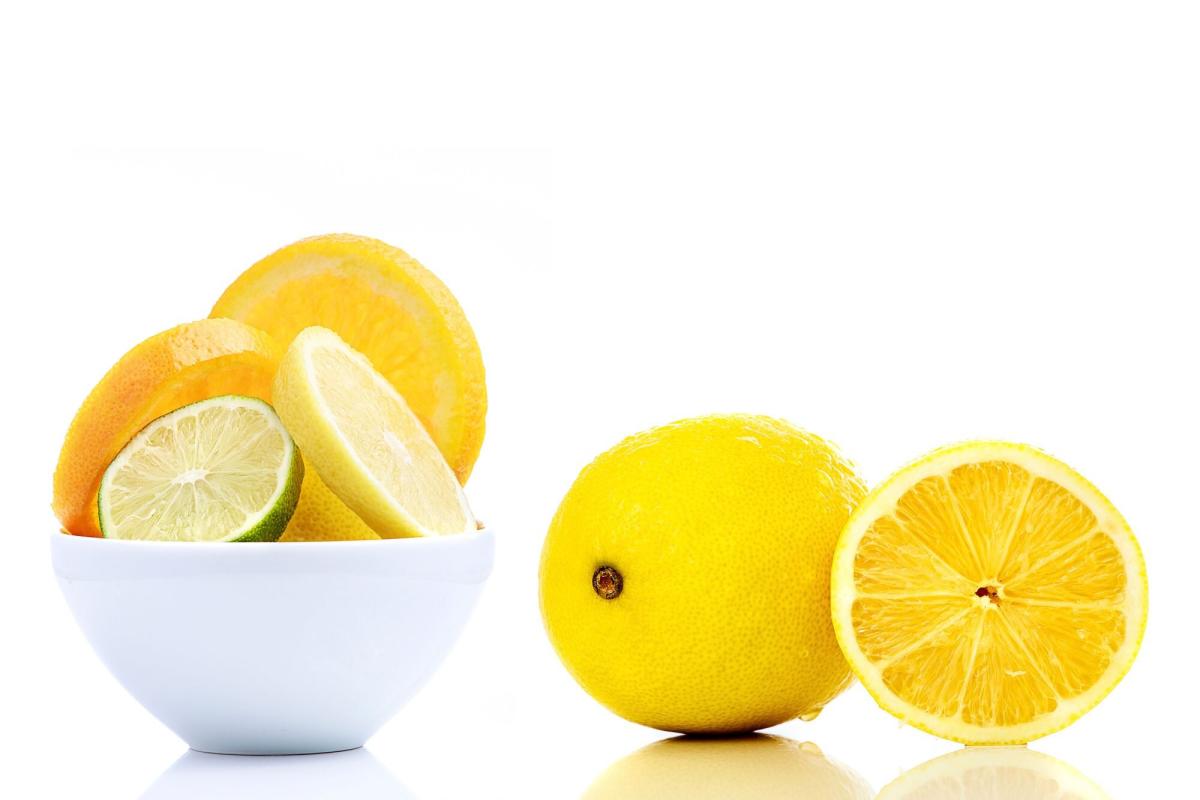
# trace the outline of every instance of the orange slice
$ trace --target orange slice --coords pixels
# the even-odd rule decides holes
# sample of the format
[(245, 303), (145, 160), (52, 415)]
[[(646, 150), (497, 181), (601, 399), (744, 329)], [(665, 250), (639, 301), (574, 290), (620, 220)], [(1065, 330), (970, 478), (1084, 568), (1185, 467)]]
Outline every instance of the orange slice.
[(405, 252), (377, 240), (343, 233), (308, 238), (279, 250), (251, 267), (227, 289), (214, 307), (211, 316), (237, 319), (265, 330), (286, 347), (305, 327), (320, 326), (333, 330), (355, 350), (364, 354), (398, 391), (427, 430), (461, 483), (465, 483), (477, 458), (484, 436), (486, 401), (484, 367), (475, 336), (459, 304), (444, 284)]
[(52, 507), (64, 530), (75, 535), (101, 536), (97, 511), (97, 494), (103, 473), (120, 450), (148, 423), (182, 406), (221, 395), (234, 394), (267, 399), (281, 352), (269, 335), (234, 320), (210, 319), (181, 325), (149, 338), (125, 354), (90, 392), (75, 416), (66, 435), (55, 472)]

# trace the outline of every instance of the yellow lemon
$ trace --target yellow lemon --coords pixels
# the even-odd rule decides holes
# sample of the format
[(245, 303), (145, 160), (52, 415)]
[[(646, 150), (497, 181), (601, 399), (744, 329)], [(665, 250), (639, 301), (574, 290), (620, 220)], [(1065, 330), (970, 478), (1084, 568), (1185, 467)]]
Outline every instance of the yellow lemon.
[(332, 329), (359, 352), (363, 353), (403, 397), (427, 430), (462, 483), (468, 478), (483, 442), (487, 401), (483, 363), (474, 333), (455, 297), (437, 277), (402, 250), (377, 240), (348, 234), (332, 234), (305, 239), (280, 249), (252, 266), (228, 287), (212, 309), (211, 317), (230, 317), (263, 329), (286, 347), (301, 330), (314, 325)]
[(282, 358), (273, 385), (273, 400), (278, 414), (325, 486), (380, 536), (388, 538), (458, 533), (476, 529), (475, 523), (460, 484), (423, 426), (388, 380), (374, 369), (368, 359), (327, 328), (311, 327), (296, 336)]
[(1097, 785), (1070, 766), (1047, 755), (1021, 747), (971, 747), (936, 758), (905, 773), (883, 789), (878, 796), (878, 800), (994, 800), (1108, 800), (1108, 795)]
[(848, 685), (851, 676), (834, 636), (829, 613), (829, 571), (838, 534), (865, 490), (850, 464), (828, 442), (777, 419), (747, 415), (723, 415), (685, 420), (632, 436), (600, 456), (581, 472), (557, 511), (545, 541), (540, 568), (541, 607), (549, 638), (572, 676), (598, 701), (626, 719), (660, 729), (688, 733), (744, 732), (815, 714)]
[(862, 778), (849, 769), (825, 756), (815, 744), (795, 742), (784, 737), (760, 735), (723, 739), (681, 737), (660, 741), (643, 748), (613, 764), (596, 780), (585, 794), (582, 800), (791, 800), (795, 798), (819, 798), (823, 800), (872, 800), (873, 792)]
[(337, 497), (320, 479), (312, 467), (306, 467), (298, 505), (279, 542), (302, 541), (377, 540), (381, 538), (359, 517), (343, 503)]
[(1146, 570), (1138, 544), (1123, 517), (1100, 492), (1070, 467), (1031, 447), (1000, 442), (970, 442), (934, 452), (897, 473), (872, 492), (849, 521), (839, 543), (832, 576), (833, 617), (839, 639), (856, 674), (881, 707), (921, 730), (971, 745), (1024, 743), (1065, 727), (1099, 703), (1131, 668), (1145, 628), (1147, 608)]

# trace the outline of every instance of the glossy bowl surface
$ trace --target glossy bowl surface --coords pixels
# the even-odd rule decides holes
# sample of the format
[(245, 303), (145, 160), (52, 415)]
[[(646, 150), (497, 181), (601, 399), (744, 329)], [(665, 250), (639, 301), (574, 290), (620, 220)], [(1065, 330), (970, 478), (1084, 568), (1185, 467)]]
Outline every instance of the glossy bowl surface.
[(169, 543), (120, 541), (52, 534), (51, 555), (60, 587), (81, 629), (108, 669), (139, 702), (196, 750), (215, 753), (290, 754), (340, 751), (360, 746), (410, 699), (437, 668), (463, 628), (493, 565), (494, 537), (489, 530), (427, 539), (294, 543)]

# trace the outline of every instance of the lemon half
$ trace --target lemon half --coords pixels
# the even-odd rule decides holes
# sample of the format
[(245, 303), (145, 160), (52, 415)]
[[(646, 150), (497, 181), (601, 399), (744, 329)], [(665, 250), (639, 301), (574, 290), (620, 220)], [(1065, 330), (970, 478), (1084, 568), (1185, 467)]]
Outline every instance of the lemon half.
[(1141, 551), (1127, 523), (1109, 501), (1077, 472), (1033, 447), (999, 442), (970, 442), (937, 451), (898, 472), (870, 494), (848, 522), (837, 547), (832, 576), (832, 610), (838, 638), (854, 672), (882, 707), (918, 729), (967, 744), (1012, 744), (1030, 741), (1065, 727), (1100, 702), (1130, 669), (1143, 635), (1147, 611), (1147, 582)]

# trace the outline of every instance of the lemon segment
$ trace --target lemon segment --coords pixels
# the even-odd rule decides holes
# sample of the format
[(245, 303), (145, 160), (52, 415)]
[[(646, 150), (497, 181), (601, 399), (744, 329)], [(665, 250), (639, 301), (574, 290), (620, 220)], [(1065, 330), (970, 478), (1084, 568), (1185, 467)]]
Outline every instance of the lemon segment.
[(940, 450), (904, 469), (873, 491), (846, 524), (833, 562), (832, 603), (835, 631), (853, 670), (881, 706), (909, 724), (945, 738), (970, 744), (1025, 743), (1065, 727), (1098, 703), (1119, 682), (1134, 660), (1145, 626), (1147, 607), (1145, 568), (1137, 542), (1124, 519), (1100, 492), (1066, 465), (1033, 448), (1000, 442), (973, 442)]
[(99, 518), (103, 536), (114, 539), (203, 542), (232, 541), (276, 541), (296, 508), (304, 467), (290, 436), (268, 404), (252, 397), (223, 396), (193, 403), (154, 420), (123, 448), (103, 475), (98, 495)]
[(276, 408), (310, 464), (330, 490), (381, 537), (388, 538), (450, 534), (474, 530), (475, 523), (460, 484), (424, 427), (389, 381), (375, 370), (369, 360), (328, 329), (313, 326), (297, 335), (283, 357), (272, 389)]

